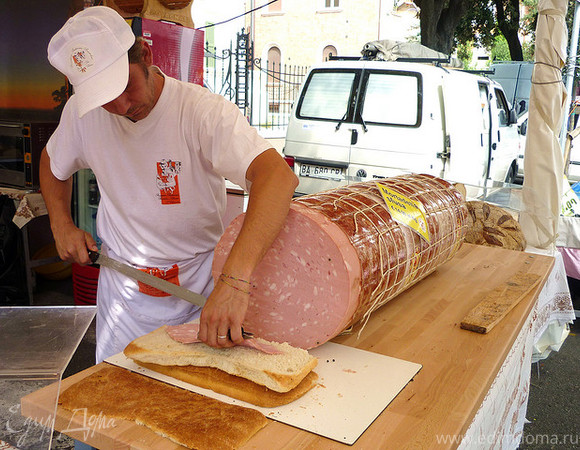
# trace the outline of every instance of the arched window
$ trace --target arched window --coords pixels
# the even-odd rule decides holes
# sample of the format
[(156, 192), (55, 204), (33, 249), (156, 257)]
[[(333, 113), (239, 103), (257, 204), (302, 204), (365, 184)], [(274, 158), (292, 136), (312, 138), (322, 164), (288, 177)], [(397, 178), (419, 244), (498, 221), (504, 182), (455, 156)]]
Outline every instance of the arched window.
[(267, 63), (268, 75), (267, 87), (269, 108), (269, 113), (278, 113), (280, 109), (280, 99), (281, 87), (280, 83), (281, 75), (281, 52), (279, 48), (273, 45), (268, 51), (268, 59)]
[(330, 56), (337, 56), (337, 51), (335, 47), (331, 45), (327, 45), (323, 50), (323, 61), (328, 61), (330, 58)]
[(281, 55), (280, 48), (273, 46), (268, 50), (267, 63), (268, 72), (269, 74), (268, 79), (268, 83), (274, 83), (278, 77), (274, 76), (276, 72), (280, 72)]

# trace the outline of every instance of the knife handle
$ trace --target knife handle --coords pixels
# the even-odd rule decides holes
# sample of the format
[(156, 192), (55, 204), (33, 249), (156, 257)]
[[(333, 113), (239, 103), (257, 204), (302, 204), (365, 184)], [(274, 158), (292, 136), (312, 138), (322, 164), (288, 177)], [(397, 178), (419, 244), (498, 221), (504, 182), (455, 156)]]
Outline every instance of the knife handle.
[(92, 264), (95, 264), (99, 256), (99, 253), (94, 251), (89, 250), (88, 253), (89, 257), (91, 260)]

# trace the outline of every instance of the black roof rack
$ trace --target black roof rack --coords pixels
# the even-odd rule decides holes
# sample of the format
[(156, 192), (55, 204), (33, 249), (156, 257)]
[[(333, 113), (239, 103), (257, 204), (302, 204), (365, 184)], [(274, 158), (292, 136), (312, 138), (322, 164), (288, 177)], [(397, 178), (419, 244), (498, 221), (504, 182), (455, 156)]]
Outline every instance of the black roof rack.
[[(450, 62), (450, 58), (414, 58), (400, 57), (395, 60), (398, 62), (409, 62), (424, 63), (447, 64)], [(371, 59), (367, 57), (349, 56), (338, 56), (330, 55), (329, 60), (337, 61), (338, 60), (363, 60), (386, 61), (381, 59)]]
[(495, 74), (495, 70), (493, 69), (486, 69), (476, 70), (474, 69), (470, 70), (464, 69), (463, 72), (471, 73), (473, 74), (490, 75)]
[(329, 58), (330, 61), (349, 60), (355, 60), (357, 61), (362, 59), (361, 57), (353, 56), (338, 56), (330, 55)]
[(447, 64), (450, 62), (450, 58), (417, 58), (401, 57), (396, 59), (396, 61), (401, 62), (426, 63), (445, 64)]
[[(450, 58), (423, 58), (419, 57), (415, 58), (405, 57), (400, 57), (395, 60), (397, 62), (424, 63), (431, 63), (438, 66), (450, 63)], [(328, 60), (331, 61), (382, 61), (389, 62), (385, 60), (370, 58), (365, 55), (361, 57), (353, 56), (338, 56), (330, 55)]]

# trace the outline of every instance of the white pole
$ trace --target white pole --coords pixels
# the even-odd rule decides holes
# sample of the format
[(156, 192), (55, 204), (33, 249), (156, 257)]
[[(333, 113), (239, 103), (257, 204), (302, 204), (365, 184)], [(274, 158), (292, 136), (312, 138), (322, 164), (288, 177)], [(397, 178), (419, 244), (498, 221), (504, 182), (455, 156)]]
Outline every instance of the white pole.
[(578, 38), (580, 27), (580, 0), (576, 0), (573, 23), (573, 29), (570, 42), (569, 53), (567, 60), (568, 69), (567, 71), (565, 85), (567, 93), (568, 94), (565, 103), (564, 114), (562, 126), (559, 139), (562, 151), (564, 151), (567, 137), (570, 107), (571, 105), (573, 93), (572, 91), (574, 82), (576, 61), (578, 44)]

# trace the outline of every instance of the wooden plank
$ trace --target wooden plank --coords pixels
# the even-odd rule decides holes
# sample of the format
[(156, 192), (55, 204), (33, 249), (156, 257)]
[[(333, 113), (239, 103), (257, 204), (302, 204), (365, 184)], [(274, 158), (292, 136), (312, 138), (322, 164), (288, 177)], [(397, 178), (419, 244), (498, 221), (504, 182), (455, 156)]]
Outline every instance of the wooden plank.
[[(464, 244), (455, 257), (428, 277), (386, 304), (374, 313), (365, 327), (355, 326), (353, 332), (334, 338), (334, 342), (422, 364), (423, 368), (354, 444), (352, 448), (455, 448), (467, 430), (521, 329), (527, 319), (554, 264), (553, 257), (468, 244)], [(521, 270), (541, 275), (541, 280), (496, 327), (493, 333), (482, 335), (466, 332), (458, 325), (468, 312), (481, 301), (481, 294), (500, 279), (508, 279)], [(350, 446), (271, 420), (268, 425), (257, 433), (242, 449), (268, 448), (289, 450), (322, 448), (349, 450)], [(104, 429), (84, 440), (81, 432), (73, 435), (99, 448), (118, 448), (131, 441), (130, 448), (162, 448), (146, 428), (131, 424), (131, 433)], [(55, 428), (60, 431), (69, 425), (70, 413), (58, 407)], [(96, 366), (73, 376), (78, 380), (100, 367)], [(178, 448), (172, 443), (163, 439), (167, 449)], [(133, 440), (140, 433), (149, 441)], [(63, 389), (74, 380), (70, 378), (63, 381)], [(31, 397), (28, 403), (36, 403)], [(440, 441), (447, 436), (450, 440)]]
[(483, 300), (474, 308), (468, 314), (461, 323), (461, 328), (483, 334), (488, 333), (535, 287), (542, 277), (537, 274), (520, 271), (485, 295)]

